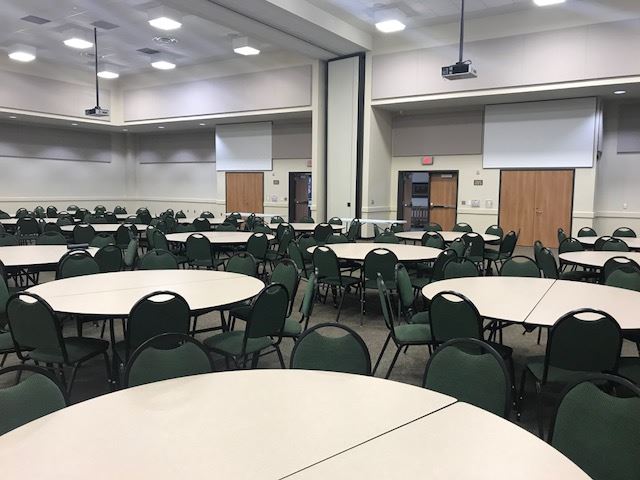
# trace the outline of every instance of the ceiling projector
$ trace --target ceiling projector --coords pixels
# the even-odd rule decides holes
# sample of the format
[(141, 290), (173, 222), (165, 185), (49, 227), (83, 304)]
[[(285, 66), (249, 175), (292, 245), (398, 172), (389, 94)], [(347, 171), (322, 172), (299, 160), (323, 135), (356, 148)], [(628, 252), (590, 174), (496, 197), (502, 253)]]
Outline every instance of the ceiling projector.
[(475, 78), (477, 77), (477, 71), (470, 63), (466, 62), (458, 62), (452, 65), (442, 67), (442, 77), (451, 80)]
[(85, 116), (102, 117), (108, 116), (111, 114), (110, 113), (109, 109), (102, 108), (98, 106), (95, 107), (90, 109), (85, 109)]

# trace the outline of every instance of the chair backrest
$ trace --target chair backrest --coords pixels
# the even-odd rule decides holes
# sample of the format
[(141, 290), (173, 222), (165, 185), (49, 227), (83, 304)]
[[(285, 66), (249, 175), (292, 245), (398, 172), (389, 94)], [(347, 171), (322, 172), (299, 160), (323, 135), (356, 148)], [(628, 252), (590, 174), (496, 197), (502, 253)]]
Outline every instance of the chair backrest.
[(493, 225), (489, 226), (485, 231), (486, 234), (495, 235), (502, 239), (504, 235), (504, 233), (503, 228), (496, 224)]
[(312, 217), (308, 216), (304, 216), (306, 217), (302, 217), (299, 221), (302, 223), (315, 223), (315, 221)]
[(314, 269), (316, 272), (317, 280), (321, 282), (325, 279), (337, 280), (341, 278), (338, 259), (334, 251), (330, 248), (326, 246), (319, 246), (314, 249), (312, 254)]
[(577, 234), (577, 237), (596, 237), (598, 236), (596, 232), (593, 228), (589, 227), (583, 227), (581, 228), (580, 228)]
[(21, 236), (22, 235), (36, 235), (40, 233), (40, 230), (36, 218), (29, 216), (25, 216), (18, 219), (16, 224)]
[(471, 261), (465, 258), (453, 258), (448, 261), (444, 267), (443, 272), (443, 279), (448, 279), (468, 277), (475, 277), (479, 276), (479, 272), (477, 266)]
[(584, 251), (584, 247), (577, 238), (568, 237), (563, 240), (559, 245), (559, 254), (573, 252), (577, 252)]
[(225, 271), (235, 273), (256, 277), (257, 275), (257, 261), (249, 252), (239, 252), (228, 260), (225, 266)]
[(251, 338), (270, 337), (279, 338), (281, 334), (287, 314), (289, 302), (289, 297), (286, 287), (279, 283), (272, 283), (267, 286), (252, 300), (250, 310), (245, 329), (244, 342), (244, 346), (246, 346), (246, 341)]
[(136, 238), (137, 230), (134, 224), (123, 224), (118, 227), (115, 237), (116, 243), (120, 248), (126, 248), (131, 240)]
[(582, 469), (590, 478), (612, 480), (636, 480), (640, 471), (640, 457), (637, 446), (640, 445), (640, 388), (627, 380), (613, 375), (604, 375), (600, 374), (583, 378), (566, 389), (558, 405), (550, 433), (549, 443)]
[(549, 367), (551, 366), (571, 371), (596, 373), (616, 371), (622, 343), (622, 335), (620, 327), (616, 320), (608, 314), (599, 310), (584, 308), (567, 313), (554, 324), (550, 331), (546, 349), (542, 382), (546, 383)]
[(271, 283), (278, 283), (284, 285), (287, 290), (289, 298), (289, 308), (288, 306), (287, 316), (291, 315), (300, 280), (300, 276), (297, 268), (294, 262), (288, 259), (283, 259), (275, 267), (272, 272), (270, 280)]
[(186, 218), (186, 214), (182, 211), (184, 210), (180, 210), (175, 213), (175, 218), (177, 219)]
[(303, 256), (299, 246), (297, 242), (291, 241), (287, 248), (287, 252), (288, 256), (295, 264), (298, 270), (303, 277), (307, 278), (308, 274), (306, 268)]
[(457, 399), (488, 411), (504, 418), (508, 418), (511, 405), (511, 384), (508, 371), (503, 360), (498, 352), (488, 344), (475, 338), (450, 339), (438, 349), (430, 358), (425, 369), (422, 386), (429, 389), (451, 396)]
[(544, 247), (536, 253), (536, 263), (542, 274), (544, 278), (553, 279), (558, 279), (559, 277), (558, 267), (554, 255), (548, 248)]
[(276, 238), (276, 239), (279, 243), (280, 241), (288, 230), (292, 238), (295, 236), (295, 231), (292, 225), (288, 223), (283, 221), (283, 222), (278, 223), (275, 234)]
[(274, 224), (283, 223), (284, 221), (283, 217), (278, 215), (274, 215), (276, 216), (272, 216), (270, 220), (270, 223)]
[(396, 338), (395, 330), (396, 323), (393, 304), (390, 297), (389, 292), (381, 275), (378, 276), (376, 281), (384, 322), (395, 342)]
[(122, 215), (127, 214), (127, 209), (121, 206), (117, 205), (114, 207), (114, 214), (118, 214)]
[(617, 237), (635, 237), (637, 236), (635, 232), (635, 231), (628, 227), (619, 227), (613, 232), (612, 236)]
[(350, 242), (354, 242), (360, 237), (361, 225), (360, 221), (357, 219), (353, 219), (350, 223), (349, 228), (347, 234), (347, 238), (348, 238)]
[(594, 250), (599, 251), (613, 251), (628, 252), (629, 248), (627, 244), (622, 240), (612, 237), (600, 237), (595, 241), (594, 246)]
[(352, 328), (336, 323), (321, 323), (305, 331), (295, 344), (291, 355), (290, 368), (312, 370), (321, 370), (366, 375), (371, 375), (371, 363), (369, 351), (364, 341)]
[(312, 254), (308, 252), (309, 248), (318, 245), (315, 239), (312, 235), (304, 234), (297, 239), (298, 245), (304, 258), (311, 261)]
[(293, 240), (294, 236), (293, 229), (285, 229), (279, 239), (278, 242), (277, 252), (282, 256), (286, 254), (288, 247), (289, 243)]
[(88, 244), (92, 241), (96, 234), (96, 232), (93, 226), (89, 224), (77, 224), (73, 230), (73, 242), (76, 244)]
[(54, 206), (48, 206), (46, 210), (46, 216), (49, 218), (56, 218), (58, 213), (58, 211), (56, 207)]
[(43, 233), (48, 232), (56, 232), (62, 234), (63, 234), (61, 229), (57, 222), (56, 223), (46, 222), (44, 226)]
[(618, 256), (606, 261), (602, 269), (602, 283), (607, 285), (631, 290), (640, 291), (640, 266), (634, 261), (626, 257)]
[(466, 232), (468, 233), (473, 231), (472, 227), (467, 223), (461, 222), (460, 223), (456, 223), (453, 228), (452, 231), (459, 232)]
[(465, 233), (462, 237), (462, 240), (465, 245), (465, 257), (466, 257), (475, 261), (484, 258), (485, 245), (484, 238), (480, 234), (473, 232), (469, 233)]
[(124, 371), (124, 387), (130, 387), (169, 379), (214, 372), (213, 363), (206, 349), (199, 341), (188, 335), (175, 333), (164, 333), (151, 338), (143, 343), (131, 354)]
[(557, 237), (559, 246), (561, 244), (562, 244), (563, 241), (569, 237), (567, 235), (562, 228), (558, 228), (557, 231)]
[(98, 232), (90, 242), (90, 246), (98, 248), (108, 245), (115, 245), (116, 243), (115, 237), (111, 234), (106, 232)]
[(316, 277), (315, 273), (311, 273), (308, 278), (305, 288), (304, 294), (299, 310), (304, 320), (304, 327), (303, 331), (307, 329), (309, 320), (312, 314), (316, 295), (317, 293), (317, 288)]
[(268, 234), (273, 234), (273, 232), (270, 227), (269, 227), (265, 224), (262, 222), (256, 221), (250, 229), (250, 231)]
[(518, 239), (518, 235), (515, 231), (511, 230), (505, 235), (500, 244), (499, 250), (500, 254), (507, 257), (512, 255), (515, 249)]
[(215, 216), (212, 212), (208, 211), (205, 211), (200, 214), (200, 218), (215, 218)]
[(331, 217), (328, 221), (329, 224), (334, 225), (343, 225), (341, 218), (337, 217), (333, 216), (335, 217)]
[(171, 333), (188, 334), (190, 325), (190, 309), (185, 299), (177, 293), (166, 291), (157, 291), (144, 296), (133, 306), (130, 312), (125, 337), (126, 354), (128, 359), (130, 354), (144, 342), (160, 334)]
[(389, 231), (384, 231), (375, 237), (374, 242), (377, 243), (383, 243), (398, 244), (399, 242), (399, 238), (393, 232)]
[(126, 249), (124, 253), (124, 262), (126, 266), (130, 268), (134, 268), (137, 262), (138, 256), (138, 241), (135, 239), (131, 239), (128, 244)]
[(475, 305), (465, 296), (459, 293), (451, 291), (444, 291), (437, 294), (431, 299), (430, 308), (430, 319), (432, 335), (434, 339), (437, 343), (443, 343), (452, 339), (459, 338), (471, 338), (482, 339), (482, 319)]
[(18, 246), (19, 244), (19, 239), (14, 235), (4, 232), (0, 232), (0, 247), (5, 246)]
[(200, 233), (193, 233), (187, 238), (186, 245), (186, 256), (190, 262), (199, 261), (212, 261), (212, 254), (211, 243), (209, 239)]
[(62, 233), (54, 231), (44, 231), (36, 240), (36, 245), (66, 245), (67, 243), (66, 239)]
[[(150, 233), (152, 241), (151, 242), (153, 249), (159, 249), (169, 251), (169, 247), (168, 242), (165, 235), (163, 231), (162, 232), (157, 226), (154, 230), (153, 228)], [(149, 240), (149, 232), (147, 237)]]
[(369, 252), (368, 252), (364, 259), (363, 274), (364, 280), (376, 281), (379, 273), (387, 285), (395, 285), (395, 267), (398, 262), (397, 256), (390, 250), (382, 248), (378, 248)]
[(2, 210), (0, 210), (0, 219), (8, 219), (12, 217), (6, 212)]
[(56, 279), (60, 279), (93, 274), (100, 273), (100, 268), (97, 262), (91, 254), (85, 250), (78, 249), (74, 250), (70, 250), (59, 260), (56, 273)]
[(458, 259), (458, 257), (455, 251), (451, 249), (447, 249), (440, 253), (434, 262), (433, 267), (431, 279), (432, 282), (439, 281), (444, 279), (444, 273), (446, 265), (452, 260)]
[(421, 238), (421, 242), (422, 246), (430, 247), (435, 248), (444, 249), (445, 245), (444, 238), (436, 231), (426, 231)]
[(336, 244), (349, 243), (349, 239), (344, 234), (340, 233), (333, 233), (326, 238), (325, 244), (329, 245), (332, 244)]
[(29, 215), (29, 211), (25, 208), (23, 207), (21, 207), (17, 209), (15, 215), (16, 218), (20, 218), (25, 217)]
[[(63, 387), (52, 373), (44, 368), (25, 365), (16, 365), (0, 370), (0, 379), (6, 380), (5, 375), (15, 372), (20, 374), (18, 383), (14, 385), (0, 389), (0, 436), (27, 423), (66, 407), (69, 403)], [(25, 372), (30, 372), (30, 375), (25, 375)]]
[(211, 229), (211, 225), (208, 219), (204, 218), (195, 218), (192, 223), (193, 226), (195, 231), (210, 231)]
[(140, 258), (138, 262), (138, 269), (143, 270), (178, 269), (178, 262), (174, 255), (168, 251), (159, 249), (153, 249)]
[(432, 222), (428, 224), (424, 227), (425, 232), (426, 231), (442, 231), (442, 226), (439, 224), (434, 222)]
[(499, 272), (500, 276), (515, 277), (521, 277), (540, 278), (541, 274), (539, 267), (533, 259), (525, 256), (513, 256), (506, 260), (502, 265)]
[(267, 235), (262, 233), (253, 233), (248, 240), (246, 246), (246, 251), (252, 255), (257, 260), (264, 260), (266, 256), (267, 252), (269, 248), (269, 241)]
[(215, 226), (214, 230), (217, 231), (232, 232), (237, 231), (237, 227), (235, 224), (225, 221), (225, 222), (216, 226)]
[(54, 354), (60, 354), (64, 359), (66, 364), (67, 356), (65, 347), (62, 337), (61, 324), (49, 304), (39, 296), (28, 292), (20, 292), (11, 296), (7, 304), (7, 317), (17, 354), (20, 359), (27, 359), (21, 352), (39, 348)]
[(331, 225), (327, 223), (319, 223), (314, 229), (314, 237), (319, 244), (323, 244), (329, 236), (333, 234), (333, 229)]
[(404, 264), (398, 262), (395, 267), (395, 282), (402, 311), (406, 319), (410, 318), (413, 311), (413, 307), (415, 300), (415, 293), (412, 285), (411, 278)]
[(100, 273), (115, 272), (122, 270), (123, 264), (123, 257), (121, 249), (115, 245), (111, 244), (102, 247), (97, 251), (94, 258), (99, 267)]

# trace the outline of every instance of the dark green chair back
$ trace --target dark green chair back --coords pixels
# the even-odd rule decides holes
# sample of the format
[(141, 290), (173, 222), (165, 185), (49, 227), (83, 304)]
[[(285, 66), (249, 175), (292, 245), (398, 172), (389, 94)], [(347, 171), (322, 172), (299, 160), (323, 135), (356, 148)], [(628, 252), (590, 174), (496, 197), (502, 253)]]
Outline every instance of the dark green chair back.
[(89, 246), (99, 248), (109, 245), (115, 245), (116, 243), (115, 237), (109, 233), (101, 232), (96, 234), (94, 238), (91, 241)]
[(313, 263), (317, 278), (320, 283), (324, 280), (338, 280), (341, 278), (338, 258), (333, 250), (326, 246), (318, 246), (313, 251)]
[(55, 231), (44, 231), (36, 240), (36, 245), (66, 245), (67, 243), (66, 239), (63, 234)]
[(279, 242), (282, 238), (287, 230), (293, 239), (295, 236), (295, 231), (292, 225), (286, 222), (279, 222), (275, 232), (276, 240), (277, 241)]
[(300, 223), (316, 223), (314, 219), (312, 217), (308, 216), (307, 216), (300, 219)]
[(511, 230), (505, 235), (500, 244), (499, 250), (500, 256), (508, 257), (512, 255), (515, 249), (518, 239), (518, 235), (515, 231)]
[(192, 223), (193, 227), (194, 227), (194, 231), (210, 231), (211, 229), (211, 225), (208, 219), (206, 218), (195, 218)]
[(343, 225), (341, 218), (337, 217), (333, 217), (328, 220), (328, 222), (329, 224), (334, 225)]
[(450, 241), (449, 246), (448, 248), (452, 250), (456, 253), (457, 257), (461, 258), (465, 256), (466, 246), (462, 239), (463, 238), (456, 238), (451, 243)]
[(613, 232), (612, 236), (615, 237), (625, 237), (634, 238), (637, 236), (635, 232), (635, 231), (628, 227), (619, 227)]
[(640, 471), (640, 456), (637, 449), (640, 444), (640, 388), (625, 379), (611, 375), (593, 375), (572, 385), (566, 390), (559, 403), (551, 430), (549, 443), (577, 465), (593, 480), (636, 480)]
[(269, 241), (267, 235), (262, 233), (253, 233), (248, 240), (246, 246), (246, 251), (252, 255), (256, 260), (260, 261), (265, 259), (267, 252), (269, 248)]
[[(56, 378), (50, 371), (39, 367), (23, 365), (16, 365), (0, 370), (0, 379), (6, 380), (5, 374), (18, 372), (20, 380), (17, 384), (0, 389), (0, 436), (27, 423), (66, 407), (68, 402), (64, 389)], [(24, 375), (27, 371), (30, 375)]]
[(186, 214), (181, 210), (179, 210), (179, 211), (175, 213), (175, 218), (177, 219), (186, 218)]
[(94, 227), (88, 224), (79, 224), (74, 227), (73, 232), (73, 240), (74, 244), (90, 244), (96, 234)]
[(246, 340), (250, 338), (256, 338), (267, 337), (280, 338), (281, 334), (287, 314), (289, 302), (289, 297), (285, 286), (278, 283), (271, 283), (260, 292), (252, 301), (250, 311), (245, 329), (244, 341), (246, 346)]
[(305, 331), (295, 344), (291, 355), (290, 368), (297, 369), (330, 371), (364, 375), (371, 375), (371, 364), (369, 351), (363, 340), (353, 329), (337, 323), (321, 323)]
[(625, 257), (612, 257), (605, 263), (602, 269), (602, 283), (607, 285), (631, 290), (640, 291), (640, 266), (634, 261)]
[(585, 251), (584, 246), (580, 242), (580, 241), (575, 238), (568, 237), (564, 239), (559, 245), (559, 254), (572, 252), (576, 252)]
[(270, 223), (275, 224), (283, 223), (285, 222), (283, 218), (283, 217), (276, 215), (277, 216), (272, 216), (270, 220)]
[(297, 242), (293, 241), (288, 244), (287, 253), (289, 257), (295, 264), (302, 277), (307, 278), (308, 274), (302, 253), (299, 246)]
[(200, 218), (215, 218), (215, 216), (212, 212), (208, 211), (205, 211), (200, 214)]
[(285, 229), (279, 239), (278, 243), (277, 252), (280, 257), (284, 257), (287, 251), (289, 244), (293, 239), (293, 229)]
[(94, 258), (98, 265), (100, 273), (116, 272), (122, 270), (123, 264), (123, 257), (121, 249), (115, 245), (111, 244), (102, 247), (97, 251)]
[(406, 320), (410, 320), (413, 314), (413, 309), (415, 298), (414, 287), (413, 289), (411, 278), (404, 264), (398, 263), (395, 267), (395, 283), (398, 293), (401, 310), (405, 319)]
[(21, 218), (26, 217), (29, 215), (29, 211), (26, 208), (22, 207), (20, 208), (18, 208), (15, 215), (16, 218)]
[(61, 226), (69, 225), (73, 225), (74, 223), (74, 218), (68, 215), (61, 215), (56, 221), (56, 225)]
[(462, 240), (465, 246), (465, 252), (464, 256), (469, 259), (475, 262), (481, 261), (484, 259), (485, 245), (484, 238), (480, 234), (473, 232), (469, 233), (465, 233), (462, 237)]
[(380, 243), (399, 244), (399, 239), (395, 234), (395, 233), (389, 231), (385, 231), (376, 236), (374, 240), (374, 243)]
[(79, 276), (89, 275), (93, 274), (100, 273), (100, 268), (97, 262), (92, 255), (85, 250), (72, 250), (68, 252), (59, 260), (56, 273), (56, 279), (61, 279)]
[(540, 278), (541, 274), (538, 266), (534, 260), (525, 256), (513, 256), (506, 260), (502, 265), (499, 272), (500, 276), (513, 277), (521, 277)]
[(467, 223), (461, 222), (460, 223), (456, 223), (453, 228), (452, 231), (459, 232), (464, 232), (469, 233), (473, 231), (472, 227)]
[(443, 237), (436, 231), (426, 231), (423, 235), (421, 241), (422, 246), (430, 247), (434, 248), (443, 249), (445, 248), (445, 243)]
[(398, 339), (396, 335), (396, 321), (394, 312), (394, 308), (389, 292), (381, 275), (378, 275), (376, 282), (384, 321), (388, 331), (396, 344)]
[(227, 232), (233, 232), (237, 231), (237, 228), (235, 224), (229, 223), (225, 221), (225, 222), (216, 226), (215, 226), (214, 230), (216, 231)]
[(17, 225), (17, 229), (22, 236), (27, 235), (34, 236), (40, 233), (38, 222), (35, 217), (27, 216), (19, 218), (16, 224)]
[(554, 255), (548, 248), (544, 247), (536, 254), (536, 263), (542, 274), (544, 278), (553, 279), (558, 279), (559, 277), (558, 267)]
[(488, 227), (485, 231), (486, 234), (496, 235), (497, 236), (501, 239), (502, 239), (504, 235), (504, 231), (503, 230), (499, 225), (495, 224)]
[(359, 220), (357, 219), (353, 219), (350, 223), (350, 225), (347, 234), (347, 238), (348, 238), (350, 242), (354, 242), (360, 237), (361, 229), (361, 224)]
[(62, 231), (60, 227), (57, 223), (53, 223), (47, 222), (44, 226), (43, 233), (48, 232), (54, 232), (59, 233), (63, 235)]
[(135, 239), (131, 239), (128, 244), (126, 249), (124, 253), (124, 264), (129, 268), (133, 269), (137, 263), (138, 255), (138, 241)]
[(451, 291), (444, 291), (437, 294), (431, 299), (430, 308), (430, 319), (432, 335), (434, 339), (437, 343), (443, 343), (453, 339), (462, 338), (471, 338), (482, 339), (482, 318), (474, 304), (462, 294)]
[(327, 223), (319, 223), (314, 229), (314, 237), (319, 244), (324, 244), (329, 236), (333, 234), (333, 229), (331, 225)]
[(138, 260), (138, 269), (143, 270), (175, 269), (178, 269), (178, 264), (177, 260), (173, 254), (166, 250), (154, 249), (149, 251)]
[(316, 241), (312, 235), (304, 234), (299, 237), (297, 241), (303, 257), (306, 261), (310, 261), (312, 258), (312, 254), (308, 252), (308, 248), (318, 245)]
[(459, 401), (468, 403), (507, 419), (511, 406), (511, 384), (508, 371), (503, 360), (496, 350), (488, 344), (475, 338), (451, 339), (444, 344), (432, 355), (427, 364), (423, 379), (423, 387), (454, 397)]
[(159, 249), (163, 250), (170, 251), (169, 247), (168, 242), (164, 233), (157, 227), (151, 231), (152, 245), (153, 249)]
[(114, 214), (117, 214), (122, 215), (127, 214), (127, 210), (123, 207), (118, 205), (114, 207)]
[(11, 217), (8, 213), (2, 210), (0, 210), (0, 219), (10, 219)]
[(124, 387), (131, 387), (176, 378), (200, 374), (210, 373), (214, 371), (214, 367), (206, 349), (199, 341), (188, 335), (173, 333), (165, 333), (151, 338), (140, 345), (131, 355), (126, 365), (124, 375)]
[(589, 308), (584, 308), (567, 313), (554, 324), (549, 333), (545, 357), (542, 382), (546, 383), (548, 375), (549, 367), (553, 367), (578, 372), (598, 373), (616, 371), (622, 343), (622, 335), (620, 327), (616, 320), (607, 313)]
[(362, 270), (363, 274), (363, 280), (375, 284), (379, 273), (382, 277), (387, 287), (388, 288), (395, 288), (395, 267), (398, 262), (397, 256), (390, 250), (382, 248), (378, 248), (367, 253), (364, 260), (364, 265)]
[(600, 237), (595, 241), (594, 246), (594, 250), (599, 251), (612, 251), (627, 252), (629, 251), (629, 247), (624, 241), (617, 238), (609, 237)]
[(56, 218), (58, 215), (58, 211), (56, 207), (54, 206), (48, 206), (46, 210), (46, 214), (47, 218)]
[(212, 263), (212, 249), (211, 243), (207, 237), (199, 233), (193, 233), (187, 238), (186, 245), (186, 255), (190, 263), (191, 262), (196, 262), (201, 261), (207, 263)]
[(332, 244), (336, 244), (349, 243), (349, 239), (344, 234), (338, 233), (334, 233), (332, 234), (326, 238), (325, 244), (329, 245)]
[(254, 222), (253, 227), (249, 230), (256, 233), (273, 234), (273, 232), (270, 227), (269, 227), (265, 224), (261, 222)]
[(557, 233), (558, 243), (559, 245), (563, 243), (562, 242), (568, 238), (569, 238), (562, 228), (558, 228)]
[(116, 245), (122, 249), (126, 249), (130, 241), (137, 238), (137, 227), (133, 224), (122, 224), (117, 228), (115, 237)]
[(78, 210), (79, 210), (79, 208), (78, 206), (71, 204), (73, 205), (70, 205), (65, 209), (69, 212), (73, 213)]
[(34, 210), (34, 216), (39, 219), (46, 218), (45, 208), (39, 205)]
[(125, 334), (126, 355), (127, 359), (132, 352), (142, 344), (153, 337), (166, 333), (188, 334), (190, 325), (190, 309), (185, 299), (177, 293), (166, 291), (158, 291), (144, 296), (131, 308)]
[(1, 232), (0, 235), (0, 247), (7, 246), (18, 246), (19, 242), (18, 238), (14, 235), (5, 232)]
[(313, 310), (314, 303), (317, 292), (317, 288), (316, 277), (315, 273), (311, 273), (308, 278), (306, 284), (304, 294), (299, 310), (302, 315), (304, 322), (304, 326), (303, 330), (307, 329), (310, 318), (312, 314)]
[(593, 228), (589, 227), (583, 227), (577, 232), (577, 237), (596, 237), (598, 236), (596, 232)]
[(539, 253), (544, 247), (543, 243), (539, 240), (536, 240), (534, 243), (533, 247), (534, 251), (534, 258), (537, 262), (537, 260)]
[(239, 252), (228, 260), (225, 267), (225, 271), (255, 277), (257, 276), (257, 261), (249, 252)]
[(424, 229), (426, 231), (442, 231), (442, 227), (440, 224), (436, 223), (430, 223), (426, 225)]
[(458, 257), (455, 251), (451, 249), (447, 249), (440, 253), (434, 262), (432, 274), (431, 279), (432, 282), (439, 281), (444, 279), (444, 273), (446, 265), (451, 261), (457, 259)]
[(454, 258), (447, 262), (443, 270), (443, 279), (449, 279), (469, 277), (475, 277), (479, 276), (479, 272), (475, 263), (465, 258)]
[(294, 262), (288, 259), (282, 259), (273, 270), (270, 280), (271, 283), (278, 283), (284, 285), (287, 291), (290, 300), (288, 309), (287, 316), (291, 315), (300, 280), (300, 276), (297, 268)]
[(94, 212), (97, 214), (104, 214), (106, 211), (106, 207), (103, 205), (99, 205), (94, 208)]

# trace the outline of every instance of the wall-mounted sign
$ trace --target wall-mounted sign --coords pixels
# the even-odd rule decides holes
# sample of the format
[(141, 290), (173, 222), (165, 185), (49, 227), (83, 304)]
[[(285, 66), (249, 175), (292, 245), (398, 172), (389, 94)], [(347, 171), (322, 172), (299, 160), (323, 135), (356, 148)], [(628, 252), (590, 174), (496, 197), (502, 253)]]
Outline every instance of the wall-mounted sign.
[(474, 186), (482, 186), (483, 184), (483, 180), (479, 179), (475, 179), (474, 182)]
[(433, 165), (433, 157), (431, 156), (424, 156), (421, 161), (422, 165)]

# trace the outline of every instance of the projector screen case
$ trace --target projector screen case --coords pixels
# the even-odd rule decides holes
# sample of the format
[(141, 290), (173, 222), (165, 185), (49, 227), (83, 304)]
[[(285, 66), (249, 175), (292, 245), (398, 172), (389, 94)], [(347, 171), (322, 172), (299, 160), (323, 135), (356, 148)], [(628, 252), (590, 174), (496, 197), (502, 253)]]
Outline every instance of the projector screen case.
[(272, 171), (272, 122), (257, 122), (253, 123), (222, 125), (216, 126), (215, 138), (216, 171)]

